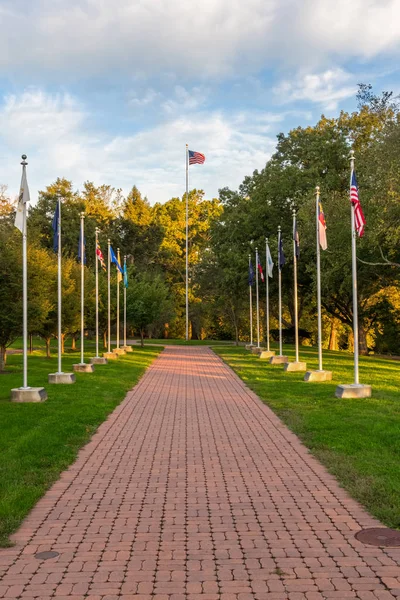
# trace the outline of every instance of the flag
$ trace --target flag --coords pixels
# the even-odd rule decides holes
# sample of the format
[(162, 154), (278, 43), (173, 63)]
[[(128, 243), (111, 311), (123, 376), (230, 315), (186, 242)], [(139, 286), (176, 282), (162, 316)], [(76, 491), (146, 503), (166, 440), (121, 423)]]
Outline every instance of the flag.
[(318, 231), (319, 243), (323, 251), (327, 249), (326, 224), (326, 223), (322, 206), (321, 202), (318, 202)]
[(272, 259), (269, 247), (269, 245), (267, 245), (267, 268), (266, 266), (268, 277), (272, 278), (273, 276), (273, 268), (274, 264)]
[(295, 255), (297, 259), (300, 257), (300, 247), (299, 236), (297, 228), (297, 219), (298, 218), (294, 217), (293, 224), (293, 240), (295, 243)]
[(351, 173), (350, 195), (350, 199), (354, 207), (354, 213), (355, 229), (359, 237), (362, 237), (364, 233), (364, 227), (366, 222), (361, 206), (359, 199), (358, 191), (358, 187), (355, 173), (354, 168)]
[(126, 257), (124, 260), (123, 272), (124, 278), (124, 284), (125, 288), (128, 288), (128, 274), (127, 270)]
[(116, 265), (117, 270), (122, 274), (123, 272), (120, 264), (113, 250), (111, 244), (110, 247), (110, 262)]
[(59, 219), (60, 215), (59, 206), (59, 200), (57, 199), (55, 211), (54, 216), (52, 222), (52, 228), (54, 233), (53, 242), (53, 248), (54, 252), (58, 253), (59, 243)]
[[(81, 232), (81, 227), (80, 230), (79, 234), (78, 253), (78, 260), (81, 261), (81, 247), (82, 243)], [(86, 264), (86, 249), (85, 251), (86, 245), (86, 239), (84, 236), (83, 243), (83, 264), (87, 265)]]
[(283, 249), (283, 240), (281, 235), (279, 235), (279, 269), (281, 270), (285, 264), (287, 262), (286, 261)]
[(249, 282), (249, 286), (252, 286), (254, 283), (254, 271), (251, 260), (250, 258), (249, 265), (249, 276), (248, 280)]
[(120, 266), (121, 262), (120, 257), (120, 252), (118, 248), (117, 251), (117, 256), (118, 264), (120, 268), (117, 267), (117, 283), (119, 283), (122, 281), (123, 277), (123, 272)]
[(97, 242), (96, 247), (96, 253), (97, 259), (98, 259), (103, 270), (106, 271), (106, 266), (103, 254), (102, 253), (101, 248), (99, 242)]
[(264, 275), (259, 255), (257, 255), (257, 264), (258, 270), (260, 274), (261, 281), (264, 282)]
[(198, 164), (203, 164), (205, 161), (205, 155), (195, 151), (188, 150), (189, 160), (189, 165)]
[(26, 226), (23, 221), (24, 209), (25, 204), (30, 201), (30, 197), (28, 185), (26, 175), (26, 170), (27, 169), (23, 168), (20, 190), (14, 225), (23, 233), (24, 225)]

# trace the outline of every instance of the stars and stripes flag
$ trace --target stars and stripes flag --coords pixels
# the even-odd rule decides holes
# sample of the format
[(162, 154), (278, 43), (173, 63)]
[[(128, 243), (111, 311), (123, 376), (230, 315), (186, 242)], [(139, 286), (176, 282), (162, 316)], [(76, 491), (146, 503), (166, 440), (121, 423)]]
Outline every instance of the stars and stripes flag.
[(205, 161), (205, 155), (201, 153), (194, 151), (188, 150), (189, 164), (189, 165), (198, 164), (203, 164)]
[(350, 192), (350, 200), (353, 205), (354, 209), (354, 221), (355, 229), (359, 237), (362, 237), (364, 233), (364, 227), (366, 222), (361, 206), (359, 199), (358, 191), (358, 187), (355, 173), (354, 168), (351, 173)]
[(321, 202), (319, 200), (318, 203), (318, 231), (319, 243), (322, 250), (327, 250), (326, 224), (325, 218)]
[(96, 247), (96, 254), (97, 258), (99, 261), (102, 269), (105, 271), (107, 270), (104, 258), (99, 242), (97, 242)]
[(260, 274), (261, 281), (264, 282), (264, 275), (259, 255), (257, 255), (257, 267)]

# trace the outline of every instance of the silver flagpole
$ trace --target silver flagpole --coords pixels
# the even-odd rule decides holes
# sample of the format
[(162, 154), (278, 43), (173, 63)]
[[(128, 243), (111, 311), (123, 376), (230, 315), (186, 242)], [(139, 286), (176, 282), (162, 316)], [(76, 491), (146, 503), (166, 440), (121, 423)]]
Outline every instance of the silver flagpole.
[(96, 304), (96, 358), (99, 358), (99, 296), (98, 275), (98, 260), (97, 253), (98, 239), (99, 229), (97, 226), (95, 229), (95, 282)]
[(281, 226), (278, 226), (278, 283), (278, 290), (279, 312), (279, 355), (282, 356), (283, 349), (282, 346), (282, 307), (281, 286), (281, 270), (279, 258), (280, 254), (280, 246), (281, 230)]
[(59, 195), (57, 200), (58, 204), (58, 225), (57, 229), (58, 241), (58, 374), (62, 374), (62, 342), (61, 338), (62, 334), (62, 273), (61, 250), (61, 199)]
[(108, 353), (111, 353), (111, 340), (110, 342), (111, 334), (111, 307), (110, 305), (111, 299), (110, 274), (110, 267), (111, 263), (110, 258), (110, 239), (108, 239)]
[[(295, 322), (295, 362), (298, 363), (299, 361), (299, 353), (298, 330), (298, 304), (297, 281), (297, 266), (296, 245), (296, 241), (297, 240), (293, 239), (293, 259), (294, 281), (294, 300)], [(296, 219), (296, 210), (293, 209), (292, 216), (293, 214), (293, 233)]]
[(319, 371), (323, 371), (322, 352), (322, 323), (321, 300), (321, 282), (320, 259), (319, 225), (319, 212), (320, 190), (319, 185), (316, 188), (316, 247), (317, 269), (317, 297), (318, 319), (318, 351)]
[[(253, 324), (252, 303), (252, 286), (249, 282), (249, 296), (250, 316), (250, 345), (253, 346)], [(249, 253), (249, 275), (250, 273), (251, 256)]]
[[(117, 273), (117, 348), (119, 351), (120, 335), (120, 287), (119, 274), (119, 270)], [(119, 248), (117, 248), (117, 255), (119, 258)]]
[(257, 333), (257, 348), (260, 348), (260, 336), (259, 315), (259, 295), (258, 274), (258, 248), (255, 249), (256, 261), (256, 311)]
[[(354, 350), (354, 384), (359, 385), (359, 352), (358, 319), (358, 305), (357, 282), (357, 269), (356, 242), (355, 219), (355, 211), (353, 202), (351, 202), (351, 222), (352, 244), (352, 270), (353, 304), (353, 328)], [(354, 150), (351, 150), (350, 162), (351, 168), (351, 176), (353, 172), (355, 160), (354, 154)], [(350, 187), (351, 185), (351, 177), (350, 179)]]
[(188, 144), (186, 144), (186, 342), (189, 338), (189, 312), (188, 289), (188, 204), (189, 182), (189, 163)]
[(83, 211), (80, 216), (81, 220), (80, 227), (81, 225), (81, 242), (80, 246), (81, 258), (81, 364), (84, 364), (84, 260), (85, 256), (84, 233), (84, 220), (85, 216)]
[[(124, 283), (124, 345), (125, 349), (127, 347), (126, 332), (126, 291), (125, 280)], [(126, 262), (126, 254), (124, 257), (124, 276), (125, 278)]]
[(270, 345), (269, 324), (269, 276), (268, 253), (268, 238), (266, 238), (266, 273), (266, 326), (267, 346), (267, 350), (269, 353), (270, 349)]
[[(28, 307), (27, 298), (28, 294), (27, 287), (27, 203), (24, 201), (23, 208), (23, 230), (22, 234), (23, 250), (23, 389), (28, 389), (28, 372), (27, 361), (28, 353), (27, 349), (28, 339), (28, 330), (27, 313)], [(26, 161), (26, 155), (22, 156), (23, 179), (26, 181), (26, 165), (28, 164)]]

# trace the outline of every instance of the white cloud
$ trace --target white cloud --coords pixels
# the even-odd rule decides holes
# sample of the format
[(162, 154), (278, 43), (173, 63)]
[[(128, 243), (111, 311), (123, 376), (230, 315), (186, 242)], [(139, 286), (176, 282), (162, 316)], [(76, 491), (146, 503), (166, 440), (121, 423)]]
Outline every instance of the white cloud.
[(191, 169), (191, 184), (195, 187), (203, 188), (208, 196), (216, 195), (219, 186), (237, 187), (248, 173), (264, 166), (275, 145), (273, 126), (282, 119), (282, 115), (243, 111), (229, 115), (219, 111), (202, 112), (197, 110), (180, 117), (174, 116), (159, 125), (130, 134), (116, 136), (90, 131), (89, 113), (69, 94), (49, 95), (40, 90), (31, 89), (18, 96), (8, 96), (0, 107), (0, 172), (8, 176), (0, 182), (8, 185), (11, 192), (16, 195), (20, 178), (20, 156), (24, 151), (28, 156), (28, 176), (33, 200), (38, 189), (42, 189), (58, 177), (68, 177), (79, 188), (85, 180), (93, 180), (96, 184), (107, 183), (128, 191), (134, 183), (153, 201), (165, 201), (173, 195), (182, 195), (185, 183), (185, 143), (190, 141), (190, 148), (205, 153), (207, 158), (205, 165)]
[(338, 107), (339, 102), (349, 97), (354, 97), (357, 87), (354, 82), (354, 78), (348, 73), (339, 68), (327, 70), (321, 73), (312, 73), (300, 74), (292, 80), (285, 80), (272, 90), (281, 103), (287, 103), (301, 101), (305, 101), (319, 104), (323, 108), (329, 110), (334, 110)]
[(394, 0), (302, 0), (203, 0), (201, 5), (177, 0), (37, 0), (33, 3), (26, 0), (2, 0), (0, 50), (0, 68), (14, 76), (47, 72), (49, 77), (62, 79), (68, 75), (74, 80), (83, 80), (108, 72), (112, 78), (138, 76), (149, 77), (170, 72), (186, 79), (219, 78), (241, 73), (251, 74), (277, 63), (289, 64), (295, 67), (306, 64), (313, 68), (326, 68), (332, 58), (339, 64), (342, 58), (370, 58), (385, 52), (398, 55), (400, 46), (400, 1)]

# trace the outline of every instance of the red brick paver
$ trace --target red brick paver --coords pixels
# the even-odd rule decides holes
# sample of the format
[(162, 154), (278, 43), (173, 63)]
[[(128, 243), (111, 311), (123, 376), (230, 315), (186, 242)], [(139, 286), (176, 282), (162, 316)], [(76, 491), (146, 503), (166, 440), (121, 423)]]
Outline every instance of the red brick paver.
[[(334, 599), (387, 600), (400, 597), (400, 549), (379, 549), (356, 542), (353, 534), (361, 528), (380, 525), (339, 487), (335, 481), (270, 410), (207, 348), (167, 348), (104, 424), (68, 470), (37, 505), (15, 536), (16, 547), (0, 551), (0, 598), (55, 600), (310, 600)], [(54, 549), (60, 556), (46, 561), (36, 560), (34, 553)]]

